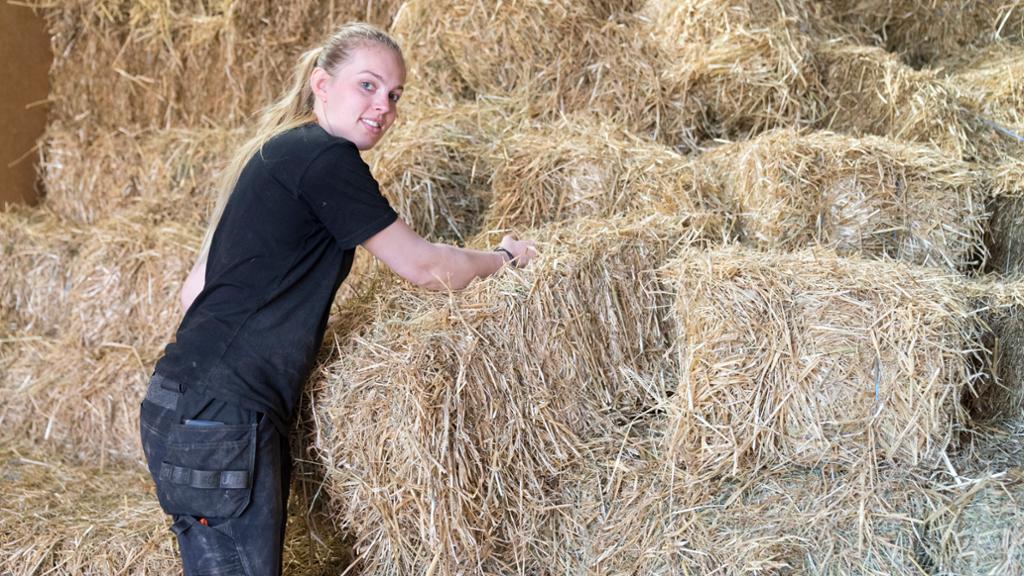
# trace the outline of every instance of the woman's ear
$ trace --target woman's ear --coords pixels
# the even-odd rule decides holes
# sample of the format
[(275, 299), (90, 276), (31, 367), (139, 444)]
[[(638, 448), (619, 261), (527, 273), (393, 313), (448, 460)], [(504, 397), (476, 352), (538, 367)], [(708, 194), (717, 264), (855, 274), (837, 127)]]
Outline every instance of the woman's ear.
[(327, 84), (330, 79), (330, 75), (323, 68), (315, 67), (310, 77), (309, 82), (310, 87), (315, 99), (323, 101), (326, 97), (326, 92)]

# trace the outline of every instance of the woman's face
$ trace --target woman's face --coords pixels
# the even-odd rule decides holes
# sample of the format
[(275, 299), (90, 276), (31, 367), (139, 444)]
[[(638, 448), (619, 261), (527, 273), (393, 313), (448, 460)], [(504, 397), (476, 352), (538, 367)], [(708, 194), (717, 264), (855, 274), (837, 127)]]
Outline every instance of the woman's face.
[(397, 113), (397, 103), (402, 93), (405, 76), (405, 70), (400, 56), (388, 47), (377, 44), (370, 44), (354, 48), (348, 58), (331, 74), (320, 68), (315, 69), (309, 80), (315, 99), (314, 109), (319, 125), (332, 135), (344, 138), (355, 144), (359, 150), (369, 150), (379, 141), (395, 121)]

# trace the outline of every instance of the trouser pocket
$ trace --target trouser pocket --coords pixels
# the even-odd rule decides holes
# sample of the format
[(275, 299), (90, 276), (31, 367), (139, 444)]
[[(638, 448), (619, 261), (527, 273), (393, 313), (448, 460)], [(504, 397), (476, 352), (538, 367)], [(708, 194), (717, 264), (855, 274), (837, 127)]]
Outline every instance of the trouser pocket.
[(239, 516), (250, 503), (257, 443), (257, 422), (248, 424), (230, 424), (200, 425), (174, 424), (170, 426), (163, 455), (156, 471), (157, 496), (164, 511), (170, 514), (210, 518), (230, 518)]

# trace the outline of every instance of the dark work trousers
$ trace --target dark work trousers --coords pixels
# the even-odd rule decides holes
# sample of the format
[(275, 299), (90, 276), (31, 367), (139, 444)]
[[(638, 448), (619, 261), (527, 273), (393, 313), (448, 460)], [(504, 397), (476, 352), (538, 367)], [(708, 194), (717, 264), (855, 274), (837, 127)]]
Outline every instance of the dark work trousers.
[(140, 428), (143, 448), (161, 506), (174, 519), (171, 528), (177, 538), (185, 576), (260, 576), (281, 574), (282, 552), (291, 469), (288, 442), (263, 415), (220, 401), (211, 399), (156, 374), (153, 378), (141, 407)]

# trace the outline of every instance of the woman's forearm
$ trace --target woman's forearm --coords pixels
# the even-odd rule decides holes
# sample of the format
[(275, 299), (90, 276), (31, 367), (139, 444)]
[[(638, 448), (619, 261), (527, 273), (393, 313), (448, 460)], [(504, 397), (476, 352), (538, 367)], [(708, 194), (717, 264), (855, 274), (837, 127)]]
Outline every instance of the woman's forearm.
[(427, 288), (436, 290), (453, 289), (461, 289), (467, 286), (473, 279), (491, 275), (505, 264), (505, 258), (501, 253), (468, 249), (444, 244), (434, 244), (438, 257), (429, 270), (427, 279), (422, 285)]

